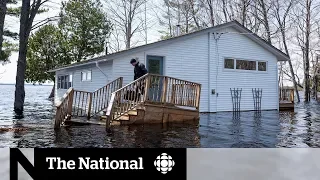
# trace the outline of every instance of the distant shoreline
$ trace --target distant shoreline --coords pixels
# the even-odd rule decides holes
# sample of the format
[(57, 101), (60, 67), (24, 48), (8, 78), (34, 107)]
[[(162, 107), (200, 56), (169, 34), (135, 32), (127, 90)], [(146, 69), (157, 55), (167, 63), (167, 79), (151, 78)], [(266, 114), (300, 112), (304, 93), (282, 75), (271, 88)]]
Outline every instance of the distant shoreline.
[[(25, 86), (54, 86), (52, 85), (44, 84), (40, 85), (36, 84), (37, 85), (29, 84), (25, 84)], [(4, 85), (8, 86), (9, 85), (16, 85), (14, 84), (0, 83), (0, 86)]]

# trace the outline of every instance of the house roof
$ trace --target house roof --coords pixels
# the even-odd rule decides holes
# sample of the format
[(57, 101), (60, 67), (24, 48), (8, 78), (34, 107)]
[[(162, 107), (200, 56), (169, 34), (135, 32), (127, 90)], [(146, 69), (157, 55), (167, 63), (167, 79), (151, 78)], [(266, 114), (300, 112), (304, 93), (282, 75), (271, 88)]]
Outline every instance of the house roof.
[(50, 72), (54, 72), (59, 70), (71, 68), (86, 65), (93, 64), (97, 62), (113, 60), (115, 58), (120, 56), (124, 56), (137, 51), (141, 51), (161, 46), (165, 44), (186, 39), (203, 34), (213, 31), (217, 31), (224, 28), (230, 27), (234, 28), (238, 31), (269, 51), (277, 57), (278, 61), (285, 61), (290, 60), (289, 56), (266, 41), (242, 25), (237, 21), (232, 21), (227, 23), (226, 23), (194, 32), (178, 36), (168, 39), (159, 41), (136, 47), (110, 54), (94, 58), (64, 66), (59, 67), (48, 71)]

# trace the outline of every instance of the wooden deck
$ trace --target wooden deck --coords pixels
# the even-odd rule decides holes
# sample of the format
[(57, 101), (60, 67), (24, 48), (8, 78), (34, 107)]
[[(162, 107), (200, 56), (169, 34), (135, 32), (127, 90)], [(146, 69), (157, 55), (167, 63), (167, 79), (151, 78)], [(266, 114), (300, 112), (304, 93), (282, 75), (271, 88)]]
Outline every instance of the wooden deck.
[(287, 101), (280, 101), (279, 104), (279, 110), (282, 111), (287, 111), (294, 110), (294, 103)]
[[(171, 77), (152, 74), (146, 74), (138, 79), (122, 87), (122, 77), (119, 78), (94, 92), (86, 92), (77, 90), (70, 88), (64, 96), (64, 98), (58, 106), (55, 119), (55, 128), (60, 128), (61, 125), (71, 125), (75, 124), (80, 125), (103, 125), (109, 127), (110, 125), (149, 124), (191, 121), (199, 119), (199, 110), (200, 100), (201, 84)], [(96, 118), (92, 116), (103, 113), (104, 115)]]
[(281, 88), (280, 90), (279, 99), (280, 97), (279, 102), (279, 110), (282, 111), (290, 111), (294, 110), (294, 89), (292, 88)]
[(107, 123), (104, 121), (93, 118), (89, 119), (91, 120), (87, 120), (87, 118), (83, 117), (85, 118), (79, 117), (74, 117), (76, 118), (72, 118), (69, 120), (65, 121), (65, 124), (68, 125), (104, 125)]

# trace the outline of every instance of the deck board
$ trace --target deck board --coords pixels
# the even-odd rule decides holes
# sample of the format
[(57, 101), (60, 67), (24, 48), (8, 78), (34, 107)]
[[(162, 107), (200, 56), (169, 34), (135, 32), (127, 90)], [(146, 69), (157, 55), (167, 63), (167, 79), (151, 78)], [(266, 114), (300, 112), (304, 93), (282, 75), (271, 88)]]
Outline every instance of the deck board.
[(71, 118), (71, 120), (66, 121), (66, 124), (74, 124), (89, 125), (105, 125), (106, 122), (104, 121), (98, 120), (93, 118), (89, 120), (88, 120), (85, 118)]
[(294, 103), (293, 103), (289, 101), (280, 101), (279, 104), (279, 110), (281, 111), (290, 110), (294, 110)]

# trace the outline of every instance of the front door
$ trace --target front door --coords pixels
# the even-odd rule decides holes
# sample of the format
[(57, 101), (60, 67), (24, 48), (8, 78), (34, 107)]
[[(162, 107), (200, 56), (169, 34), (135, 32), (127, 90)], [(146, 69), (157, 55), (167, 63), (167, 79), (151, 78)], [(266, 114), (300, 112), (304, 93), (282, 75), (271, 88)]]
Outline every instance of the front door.
[[(161, 101), (162, 90), (163, 84), (162, 86), (163, 78), (164, 77), (155, 77), (153, 76), (151, 80), (151, 82), (149, 92), (149, 100), (159, 102)], [(146, 63), (147, 69), (150, 74), (163, 75), (163, 57), (159, 56), (147, 56), (147, 60)]]

